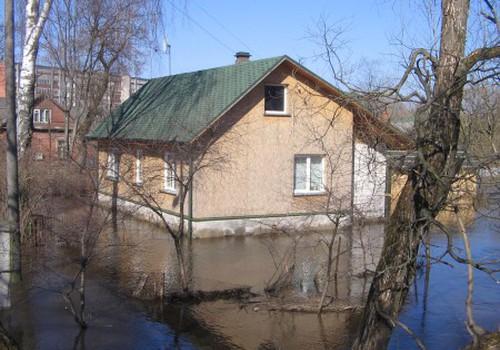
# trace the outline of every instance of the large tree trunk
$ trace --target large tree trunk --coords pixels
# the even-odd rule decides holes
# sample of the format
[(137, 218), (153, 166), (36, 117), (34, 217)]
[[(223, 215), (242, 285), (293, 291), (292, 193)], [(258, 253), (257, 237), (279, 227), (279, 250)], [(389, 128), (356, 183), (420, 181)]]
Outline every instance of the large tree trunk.
[(469, 0), (443, 0), (440, 55), (436, 70), (435, 81), (431, 103), (421, 108), (417, 116), (417, 158), (409, 172), (409, 176), (387, 230), (387, 235), (382, 254), (369, 294), (359, 335), (354, 349), (382, 349), (387, 347), (393, 329), (415, 275), (415, 264), (422, 234), (428, 230), (431, 223), (444, 206), (453, 181), (461, 165), (456, 156), (457, 152), (460, 123), (459, 115), (466, 76), (461, 68), (461, 61), (464, 56), (469, 4)]
[(23, 48), (23, 52), (21, 72), (19, 83), (18, 96), (18, 128), (19, 154), (23, 156), (30, 144), (32, 132), (32, 125), (31, 112), (34, 102), (35, 68), (39, 45), (39, 40), (53, 0), (46, 0), (40, 15), (39, 12), (40, 0), (29, 0), (26, 5), (26, 13), (25, 38)]

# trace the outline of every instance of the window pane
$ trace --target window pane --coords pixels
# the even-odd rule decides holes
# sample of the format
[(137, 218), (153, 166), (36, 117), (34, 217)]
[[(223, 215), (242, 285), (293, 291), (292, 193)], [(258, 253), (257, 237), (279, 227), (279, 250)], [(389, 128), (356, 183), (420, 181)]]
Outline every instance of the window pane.
[(311, 170), (310, 175), (311, 173), (310, 186), (310, 190), (314, 191), (318, 191), (322, 189), (322, 176), (323, 172), (322, 165), (322, 158), (318, 156), (314, 156), (312, 157), (311, 158)]
[(164, 177), (165, 175), (164, 183), (165, 189), (170, 190), (175, 190), (175, 165), (173, 157), (169, 153), (165, 153), (165, 172)]
[(295, 176), (294, 180), (295, 186), (295, 190), (306, 190), (307, 188), (307, 168), (306, 170), (307, 164), (307, 159), (303, 157), (299, 157), (301, 158), (295, 158)]
[(108, 155), (108, 177), (113, 178), (117, 178), (118, 176), (118, 158), (117, 154), (113, 151), (111, 151)]
[(265, 86), (265, 111), (272, 111), (285, 112), (285, 107), (284, 99), (285, 90), (284, 86)]
[(136, 153), (136, 183), (142, 183), (142, 152), (141, 150), (137, 150)]
[(40, 123), (40, 110), (38, 109), (34, 109), (33, 114), (33, 121), (38, 123), (39, 121)]
[(48, 109), (44, 109), (43, 112), (43, 117), (42, 122), (45, 123), (49, 123), (50, 121), (50, 110)]

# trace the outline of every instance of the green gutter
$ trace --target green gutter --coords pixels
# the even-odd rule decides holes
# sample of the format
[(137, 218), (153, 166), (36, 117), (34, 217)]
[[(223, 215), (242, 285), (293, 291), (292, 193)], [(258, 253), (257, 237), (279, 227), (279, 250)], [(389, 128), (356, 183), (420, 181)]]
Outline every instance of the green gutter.
[[(296, 217), (317, 215), (336, 214), (340, 212), (332, 212), (328, 213), (322, 212), (302, 212), (300, 213), (288, 213), (266, 214), (245, 215), (239, 216), (229, 216), (207, 217), (195, 218), (191, 216), (188, 216), (188, 220), (195, 222), (206, 222), (217, 221), (234, 220), (257, 219), (275, 218), (288, 217)], [(180, 218), (179, 213), (161, 208), (159, 209), (164, 213)], [(145, 207), (143, 204), (130, 199), (124, 200), (126, 199), (119, 198), (119, 199), (138, 205)], [(347, 211), (341, 211), (341, 213), (345, 213), (347, 216), (351, 212)], [(104, 192), (103, 194), (110, 196), (112, 196)]]

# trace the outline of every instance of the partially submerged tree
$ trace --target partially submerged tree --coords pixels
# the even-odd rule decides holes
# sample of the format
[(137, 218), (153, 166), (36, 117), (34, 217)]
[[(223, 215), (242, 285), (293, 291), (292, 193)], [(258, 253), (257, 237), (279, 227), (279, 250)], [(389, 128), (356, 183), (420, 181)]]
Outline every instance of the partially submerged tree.
[(111, 230), (111, 213), (109, 208), (102, 208), (98, 201), (98, 190), (103, 178), (96, 178), (94, 169), (87, 169), (72, 161), (63, 167), (48, 167), (46, 163), (32, 161), (30, 165), (36, 172), (37, 176), (28, 179), (24, 177), (24, 187), (30, 194), (31, 205), (29, 209), (35, 214), (28, 227), (25, 238), (26, 258), (24, 263), (28, 274), (26, 281), (30, 288), (38, 288), (60, 295), (65, 303), (65, 308), (79, 327), (84, 330), (89, 326), (87, 289), (89, 277), (89, 269), (100, 261), (103, 256), (108, 256), (110, 250), (108, 246), (115, 246), (115, 242), (108, 244), (103, 237)]
[[(398, 321), (398, 317), (416, 273), (417, 255), (423, 238), (427, 236), (431, 227), (436, 227), (446, 234), (450, 243), (447, 252), (453, 259), (484, 269), (481, 265), (467, 258), (461, 258), (453, 252), (452, 236), (436, 218), (443, 209), (451, 207), (455, 204), (450, 196), (455, 184), (464, 178), (460, 173), (464, 159), (461, 153), (461, 129), (463, 120), (464, 90), (466, 86), (489, 82), (498, 89), (500, 42), (499, 20), (495, 4), (488, 0), (475, 2), (471, 9), (470, 0), (441, 0), (437, 17), (441, 27), (436, 29), (437, 34), (428, 48), (414, 48), (405, 63), (406, 68), (402, 77), (393, 84), (383, 81), (377, 81), (368, 76), (368, 83), (352, 85), (348, 74), (352, 72), (352, 67), (343, 67), (344, 62), (337, 49), (343, 32), (322, 22), (318, 27), (321, 32), (319, 38), (324, 50), (322, 56), (331, 67), (335, 79), (354, 94), (366, 100), (387, 104), (404, 102), (415, 106), (415, 145), (409, 166), (405, 168), (408, 178), (394, 212), (389, 221), (384, 249), (373, 280), (364, 313), (359, 335), (354, 348), (359, 349), (381, 349), (387, 346), (393, 329), (399, 325), (411, 333), (409, 329)], [(492, 141), (487, 126), (484, 141)], [(479, 17), (469, 23), (468, 18), (474, 15)], [(434, 4), (430, 4), (425, 11), (434, 10)], [(398, 39), (406, 47), (404, 40)]]
[[(223, 128), (223, 123), (214, 123), (211, 127), (204, 131), (202, 135), (191, 142), (171, 142), (159, 144), (128, 144), (118, 141), (112, 141), (103, 148), (107, 150), (107, 162), (102, 160), (99, 164), (107, 164), (105, 168), (100, 169), (101, 174), (106, 174), (109, 181), (102, 186), (102, 193), (110, 195), (112, 211), (116, 215), (118, 203), (122, 206), (122, 210), (131, 210), (140, 216), (145, 215), (154, 221), (159, 222), (161, 226), (173, 241), (175, 249), (180, 285), (183, 293), (188, 293), (190, 289), (188, 257), (185, 256), (186, 233), (192, 239), (192, 193), (198, 174), (204, 171), (208, 168), (212, 171), (219, 170), (227, 165), (229, 156), (217, 142), (220, 135), (219, 128)], [(138, 204), (131, 206), (125, 204), (129, 202)]]
[[(420, 105), (416, 113), (416, 148), (417, 156), (408, 174), (408, 179), (394, 213), (390, 218), (385, 245), (372, 284), (365, 309), (359, 335), (355, 345), (355, 349), (371, 349), (386, 348), (393, 329), (399, 323), (398, 317), (416, 272), (416, 260), (422, 237), (427, 235), (437, 216), (447, 203), (447, 198), (461, 168), (462, 160), (458, 155), (463, 95), (465, 85), (471, 82), (471, 74), (475, 71), (482, 71), (481, 80), (497, 76), (500, 51), (498, 44), (498, 33), (486, 46), (475, 48), (469, 53), (465, 55), (469, 12), (469, 0), (443, 0), (441, 6), (441, 15), (440, 48), (437, 55), (424, 49), (413, 50), (410, 63), (402, 80), (389, 94), (394, 96), (418, 98)], [(403, 89), (411, 74), (422, 86), (422, 91), (403, 96)], [(464, 262), (477, 266), (472, 260), (465, 258)], [(492, 10), (493, 22), (497, 23), (498, 19)]]

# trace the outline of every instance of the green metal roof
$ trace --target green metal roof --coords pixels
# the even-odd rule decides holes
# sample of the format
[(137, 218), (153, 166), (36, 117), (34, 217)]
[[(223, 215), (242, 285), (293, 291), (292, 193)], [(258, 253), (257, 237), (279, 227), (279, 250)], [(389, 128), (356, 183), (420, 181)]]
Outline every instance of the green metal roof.
[(109, 138), (114, 139), (152, 141), (167, 141), (189, 142), (197, 136), (212, 122), (220, 116), (240, 99), (269, 73), (288, 57), (284, 56), (271, 58), (235, 64), (228, 66), (159, 78), (151, 80), (127, 100), (109, 116), (96, 125), (86, 137), (97, 139)]

